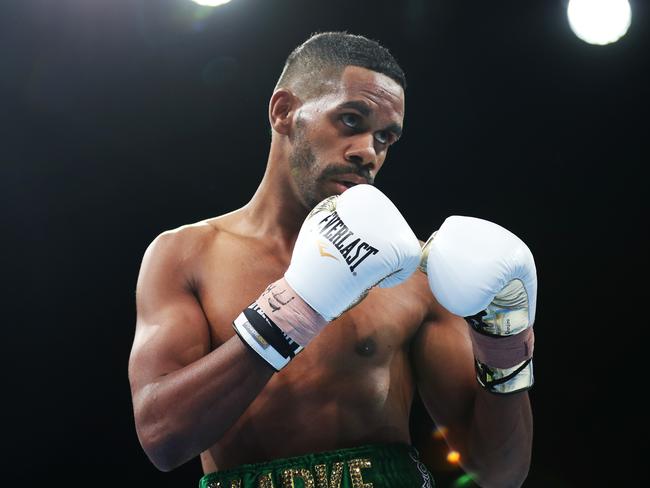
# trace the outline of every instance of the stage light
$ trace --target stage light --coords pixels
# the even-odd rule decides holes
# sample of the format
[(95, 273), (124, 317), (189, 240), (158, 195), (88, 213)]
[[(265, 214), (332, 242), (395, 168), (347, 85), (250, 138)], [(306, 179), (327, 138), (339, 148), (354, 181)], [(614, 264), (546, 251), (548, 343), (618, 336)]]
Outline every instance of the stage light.
[(230, 2), (230, 0), (191, 0), (195, 3), (202, 6), (216, 7)]
[(631, 9), (628, 0), (569, 0), (567, 11), (570, 26), (577, 37), (590, 44), (603, 45), (615, 42), (627, 32), (631, 21)]

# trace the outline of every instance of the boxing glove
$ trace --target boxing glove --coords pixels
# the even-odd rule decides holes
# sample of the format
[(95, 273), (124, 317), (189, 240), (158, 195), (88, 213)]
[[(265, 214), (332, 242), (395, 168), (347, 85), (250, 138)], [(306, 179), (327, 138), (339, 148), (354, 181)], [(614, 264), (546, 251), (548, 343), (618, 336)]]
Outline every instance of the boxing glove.
[(407, 279), (417, 268), (420, 258), (421, 248), (418, 240), (396, 207), (381, 191), (370, 185), (357, 185), (338, 195), (332, 196), (322, 201), (309, 213), (300, 230), (287, 271), (281, 279), (269, 285), (257, 300), (241, 313), (232, 324), (241, 339), (278, 371), (298, 353), (330, 322), (362, 300), (373, 286), (387, 287), (396, 285)]
[(449, 311), (465, 318), (469, 325), (473, 348), (478, 382), (489, 391), (496, 393), (512, 393), (530, 388), (534, 383), (532, 363), (534, 343), (533, 326), (536, 308), (537, 281), (535, 263), (531, 252), (524, 242), (505, 228), (488, 221), (471, 217), (453, 216), (446, 219), (438, 231), (434, 233), (423, 247), (421, 269), (427, 274), (430, 287), (438, 302)]

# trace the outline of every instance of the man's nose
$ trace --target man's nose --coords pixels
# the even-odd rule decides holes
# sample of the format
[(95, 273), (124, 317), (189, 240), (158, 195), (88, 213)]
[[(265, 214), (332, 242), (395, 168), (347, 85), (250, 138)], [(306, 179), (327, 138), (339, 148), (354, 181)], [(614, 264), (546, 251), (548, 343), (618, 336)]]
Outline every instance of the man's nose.
[(377, 162), (377, 154), (375, 148), (375, 143), (373, 134), (364, 133), (366, 134), (359, 134), (354, 137), (351, 144), (347, 147), (345, 155), (346, 160), (364, 168), (370, 171), (376, 170)]

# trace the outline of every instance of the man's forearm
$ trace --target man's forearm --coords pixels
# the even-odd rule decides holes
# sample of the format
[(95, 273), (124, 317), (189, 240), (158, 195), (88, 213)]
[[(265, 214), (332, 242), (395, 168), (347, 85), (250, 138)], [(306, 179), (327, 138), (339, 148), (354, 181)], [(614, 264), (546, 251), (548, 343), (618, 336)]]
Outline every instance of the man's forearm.
[(485, 488), (494, 487), (504, 488), (521, 486), (527, 476), (530, 464), (532, 445), (533, 424), (530, 404), (527, 391), (505, 395), (494, 394), (479, 388), (475, 399), (473, 419), (469, 433), (466, 458), (463, 464), (464, 469), (475, 476), (479, 485)]
[(134, 402), (136, 423), (139, 439), (145, 451), (155, 466), (164, 471), (170, 470), (190, 460), (215, 443), (236, 421), (264, 387), (273, 374), (273, 370), (258, 356), (247, 348), (238, 337), (234, 336), (220, 347), (191, 365), (157, 379), (140, 390)]

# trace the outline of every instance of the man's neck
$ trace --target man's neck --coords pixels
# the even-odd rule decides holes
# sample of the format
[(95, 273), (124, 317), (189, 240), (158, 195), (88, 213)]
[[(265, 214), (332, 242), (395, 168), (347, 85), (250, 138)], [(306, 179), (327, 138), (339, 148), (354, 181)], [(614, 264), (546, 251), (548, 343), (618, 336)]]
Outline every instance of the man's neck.
[(301, 226), (309, 211), (296, 196), (286, 174), (269, 160), (266, 172), (255, 193), (244, 209), (246, 221), (251, 230), (252, 235), (280, 241), (290, 250), (293, 246)]

